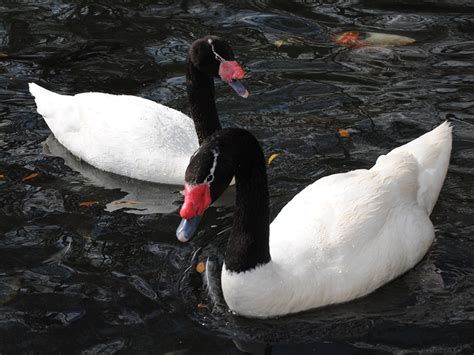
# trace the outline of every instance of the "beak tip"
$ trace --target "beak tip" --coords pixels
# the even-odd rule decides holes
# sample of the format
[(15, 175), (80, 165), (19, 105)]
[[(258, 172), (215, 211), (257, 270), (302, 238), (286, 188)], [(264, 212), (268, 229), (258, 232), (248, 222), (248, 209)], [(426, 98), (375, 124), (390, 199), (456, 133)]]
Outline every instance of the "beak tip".
[(194, 235), (195, 234), (199, 224), (201, 217), (197, 215), (190, 219), (187, 219), (183, 218), (176, 231), (176, 236), (179, 241), (184, 243), (189, 241)]
[(249, 96), (249, 92), (241, 82), (237, 80), (233, 80), (227, 82), (237, 94), (241, 97), (246, 98)]
[(184, 233), (177, 233), (176, 236), (179, 241), (183, 243), (185, 243), (189, 241), (189, 237), (188, 239)]

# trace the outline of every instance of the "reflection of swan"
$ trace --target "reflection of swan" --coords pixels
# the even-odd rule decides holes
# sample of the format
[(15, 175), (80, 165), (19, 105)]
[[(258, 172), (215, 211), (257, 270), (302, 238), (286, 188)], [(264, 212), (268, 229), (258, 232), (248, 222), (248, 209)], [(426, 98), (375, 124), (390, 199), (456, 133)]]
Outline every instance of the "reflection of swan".
[(178, 187), (171, 185), (165, 185), (145, 182), (114, 174), (97, 169), (90, 165), (76, 158), (51, 135), (43, 144), (43, 149), (45, 153), (63, 158), (67, 166), (83, 175), (93, 185), (110, 189), (118, 189), (128, 193), (125, 197), (107, 204), (106, 211), (114, 211), (120, 209), (124, 209), (128, 212), (137, 214), (168, 213), (175, 211), (178, 207), (175, 203), (179, 203), (181, 196), (177, 193)]
[[(110, 212), (121, 209), (123, 209), (127, 212), (136, 214), (169, 213), (176, 211), (182, 195), (178, 193), (180, 187), (176, 186), (146, 182), (110, 173), (97, 169), (85, 162), (78, 159), (74, 156), (54, 138), (51, 134), (43, 144), (43, 150), (45, 154), (58, 156), (64, 159), (66, 165), (72, 169), (78, 172), (84, 177), (93, 185), (109, 189), (119, 189), (128, 194), (122, 198), (111, 202), (106, 205), (106, 210)], [(234, 188), (231, 186), (228, 193), (224, 193), (214, 206), (230, 206), (233, 204)]]

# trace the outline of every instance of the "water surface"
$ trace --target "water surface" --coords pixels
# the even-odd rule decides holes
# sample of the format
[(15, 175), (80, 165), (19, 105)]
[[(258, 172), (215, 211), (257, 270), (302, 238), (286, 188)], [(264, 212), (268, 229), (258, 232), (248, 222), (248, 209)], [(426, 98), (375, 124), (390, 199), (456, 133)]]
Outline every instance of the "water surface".
[[(0, 101), (0, 353), (37, 352), (131, 353), (136, 352), (193, 354), (252, 352), (286, 354), (315, 352), (353, 354), (406, 352), (472, 354), (474, 345), (474, 241), (472, 220), (474, 175), (474, 6), (468, 1), (430, 1), (421, 5), (406, 1), (234, 1), (120, 1), (120, 5), (105, 1), (26, 1), (0, 3)], [(302, 188), (324, 175), (372, 166), (377, 156), (420, 135), (449, 118), (455, 125), (451, 166), (432, 219), (437, 230), (435, 243), (423, 261), (408, 273), (361, 300), (272, 320), (250, 320), (229, 314), (218, 292), (214, 292), (215, 305), (194, 265), (208, 258), (217, 278), (232, 220), (232, 204), (228, 201), (210, 209), (203, 221), (200, 234), (189, 244), (180, 244), (173, 234), (179, 221), (177, 210), (182, 200), (178, 188), (138, 182), (100, 172), (72, 158), (56, 145), (45, 122), (36, 114), (34, 103), (26, 88), (31, 80), (63, 94), (91, 91), (139, 95), (189, 113), (185, 92), (184, 55), (194, 39), (210, 33), (227, 38), (248, 75), (245, 81), (252, 94), (246, 101), (234, 95), (227, 85), (217, 82), (218, 108), (224, 126), (249, 128), (261, 142), (266, 155), (280, 153), (269, 168), (272, 217)], [(335, 33), (351, 30), (384, 32), (416, 38), (414, 45), (385, 48), (346, 48), (331, 41)], [(338, 137), (338, 129), (349, 129), (350, 138)]]

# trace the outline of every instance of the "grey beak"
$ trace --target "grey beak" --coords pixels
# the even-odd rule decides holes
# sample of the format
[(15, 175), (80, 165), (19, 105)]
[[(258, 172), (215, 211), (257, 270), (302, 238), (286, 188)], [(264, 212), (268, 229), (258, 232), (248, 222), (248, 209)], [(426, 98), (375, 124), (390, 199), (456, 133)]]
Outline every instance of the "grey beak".
[(182, 242), (187, 242), (193, 237), (197, 230), (201, 217), (196, 214), (193, 218), (188, 220), (183, 218), (180, 223), (176, 231), (176, 235), (178, 239)]

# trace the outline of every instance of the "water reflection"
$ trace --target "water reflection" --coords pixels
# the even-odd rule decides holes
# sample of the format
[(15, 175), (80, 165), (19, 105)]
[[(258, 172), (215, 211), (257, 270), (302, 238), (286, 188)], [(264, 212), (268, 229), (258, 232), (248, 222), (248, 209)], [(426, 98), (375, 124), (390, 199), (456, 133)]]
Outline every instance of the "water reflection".
[(75, 157), (68, 151), (51, 135), (43, 144), (44, 153), (62, 158), (67, 166), (78, 172), (91, 184), (109, 189), (118, 189), (128, 194), (123, 198), (107, 203), (106, 210), (110, 212), (123, 209), (130, 213), (141, 214), (162, 213), (170, 213), (177, 210), (181, 198), (179, 192), (179, 187), (175, 186), (149, 183), (102, 171), (93, 167), (85, 162), (80, 160)]

